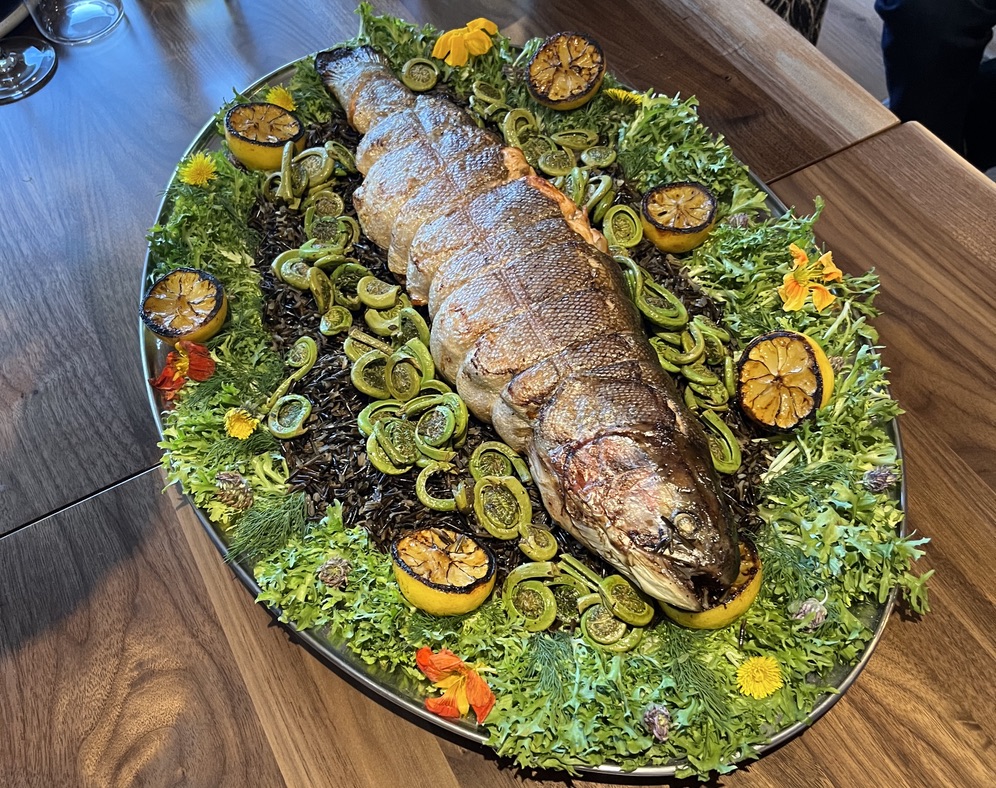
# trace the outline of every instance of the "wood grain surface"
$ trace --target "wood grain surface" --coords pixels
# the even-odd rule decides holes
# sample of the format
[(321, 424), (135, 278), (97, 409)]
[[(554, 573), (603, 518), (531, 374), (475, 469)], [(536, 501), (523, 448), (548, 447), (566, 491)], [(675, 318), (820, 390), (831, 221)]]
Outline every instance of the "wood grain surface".
[(281, 773), (272, 751), (260, 745), (265, 735), (229, 644), (208, 599), (207, 589), (196, 572), (169, 499), (161, 495), (162, 476), (153, 471), (63, 512), (0, 539), (0, 674), (4, 695), (0, 708), (0, 785), (9, 786), (216, 785), (229, 784), (281, 786)]
[[(54, 78), (39, 92), (0, 111), (0, 138), (5, 142), (0, 167), (0, 453), (0, 534), (152, 466), (158, 460), (157, 438), (144, 393), (136, 313), (147, 230), (154, 221), (162, 191), (190, 142), (235, 88), (242, 88), (282, 65), (356, 34), (353, 2), (218, 0), (124, 0), (127, 20), (107, 38), (90, 45), (59, 49), (60, 62)], [(599, 37), (613, 70), (638, 87), (699, 96), (704, 120), (730, 140), (738, 154), (766, 179), (805, 165), (890, 125), (896, 120), (760, 2), (729, 3), (722, 0), (574, 2), (378, 0), (380, 10), (444, 27), (459, 26), (478, 15), (493, 17), (515, 41), (564, 29), (586, 29)], [(28, 22), (18, 32), (33, 32)]]

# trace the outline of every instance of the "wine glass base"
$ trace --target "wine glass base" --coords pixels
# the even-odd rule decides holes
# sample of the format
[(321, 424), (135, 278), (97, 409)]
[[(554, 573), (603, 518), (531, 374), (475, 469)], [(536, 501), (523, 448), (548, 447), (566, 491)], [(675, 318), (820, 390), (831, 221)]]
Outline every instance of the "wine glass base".
[(56, 62), (56, 53), (51, 45), (39, 39), (24, 37), (12, 37), (0, 40), (0, 105), (16, 101), (32, 93), (45, 84), (55, 70)]

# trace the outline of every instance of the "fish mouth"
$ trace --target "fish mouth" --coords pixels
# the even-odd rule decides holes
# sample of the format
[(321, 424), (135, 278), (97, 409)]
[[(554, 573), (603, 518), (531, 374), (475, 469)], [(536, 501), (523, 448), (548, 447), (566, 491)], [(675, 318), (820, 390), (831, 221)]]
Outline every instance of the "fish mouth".
[(739, 570), (739, 551), (734, 533), (701, 526), (701, 518), (692, 512), (679, 511), (672, 516), (658, 515), (656, 534), (645, 529), (626, 531), (626, 536), (635, 549), (631, 555), (634, 565), (645, 564), (657, 576), (669, 580), (672, 587), (657, 595), (664, 601), (686, 609), (701, 610), (715, 603), (725, 595), (736, 578)]
[(568, 477), (573, 483), (566, 491), (565, 501), (570, 520), (562, 524), (583, 542), (636, 583), (646, 594), (672, 606), (698, 612), (724, 596), (738, 575), (740, 558), (736, 529), (727, 507), (705, 464), (687, 462), (687, 455), (675, 450), (667, 454), (646, 450), (646, 441), (622, 435), (603, 436), (578, 448), (568, 461)]

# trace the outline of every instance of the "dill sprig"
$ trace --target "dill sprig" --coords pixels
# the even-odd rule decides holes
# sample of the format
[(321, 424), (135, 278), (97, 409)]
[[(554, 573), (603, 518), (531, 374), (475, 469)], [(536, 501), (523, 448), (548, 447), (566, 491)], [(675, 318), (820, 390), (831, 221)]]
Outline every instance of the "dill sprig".
[(852, 478), (852, 473), (848, 466), (838, 461), (825, 461), (793, 466), (762, 484), (762, 494), (774, 497), (784, 497), (796, 494), (804, 490), (825, 490), (836, 482), (849, 482)]
[(721, 735), (734, 736), (738, 727), (731, 710), (727, 688), (720, 686), (717, 673), (708, 666), (697, 655), (703, 648), (707, 635), (672, 626), (665, 636), (659, 639), (659, 645), (655, 656), (659, 661), (663, 671), (669, 673), (678, 693), (686, 698), (689, 710), (695, 715), (709, 721)]
[(539, 634), (531, 638), (528, 643), (524, 671), (524, 677), (536, 686), (537, 691), (548, 698), (550, 704), (557, 706), (562, 705), (570, 691), (567, 680), (573, 674), (574, 654), (570, 637), (562, 631), (550, 634)]
[(279, 441), (267, 430), (258, 429), (249, 438), (242, 440), (227, 436), (220, 438), (209, 447), (204, 458), (206, 464), (213, 467), (230, 467), (239, 463), (248, 461), (258, 455), (271, 452), (279, 452), (281, 448)]
[(271, 494), (257, 495), (254, 504), (234, 524), (230, 530), (228, 560), (245, 558), (252, 562), (271, 555), (286, 545), (291, 538), (304, 536), (306, 522), (306, 495), (302, 492), (288, 494)]

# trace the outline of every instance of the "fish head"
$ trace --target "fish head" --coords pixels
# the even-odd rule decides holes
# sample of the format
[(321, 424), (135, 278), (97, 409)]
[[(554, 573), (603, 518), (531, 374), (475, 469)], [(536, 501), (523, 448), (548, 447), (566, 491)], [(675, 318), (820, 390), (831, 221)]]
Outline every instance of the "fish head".
[(700, 461), (700, 451), (683, 452), (679, 434), (667, 442), (648, 440), (646, 434), (609, 434), (575, 449), (570, 461), (571, 490), (566, 490), (565, 501), (574, 524), (579, 524), (585, 541), (637, 584), (646, 594), (677, 607), (695, 611), (703, 609), (725, 595), (739, 573), (739, 552), (736, 531), (725, 503), (720, 499), (712, 468)]

